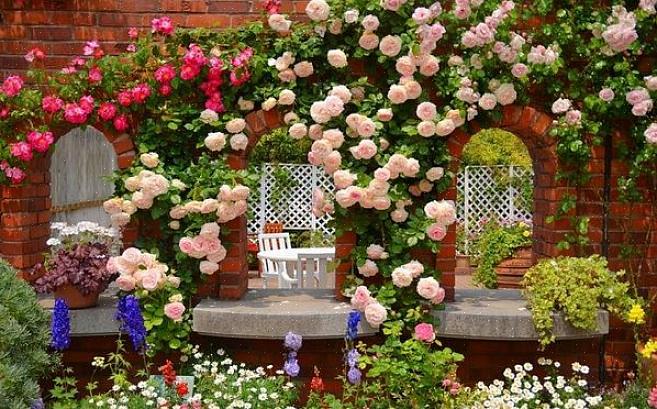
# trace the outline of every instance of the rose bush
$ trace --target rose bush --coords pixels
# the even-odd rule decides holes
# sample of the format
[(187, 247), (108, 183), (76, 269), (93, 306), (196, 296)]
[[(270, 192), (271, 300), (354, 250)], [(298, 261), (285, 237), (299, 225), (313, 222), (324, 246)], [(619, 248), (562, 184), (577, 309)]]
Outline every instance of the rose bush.
[[(244, 214), (254, 176), (228, 168), (226, 156), (244, 152), (249, 142), (244, 116), (255, 109), (280, 111), (293, 139), (312, 139), (308, 160), (333, 175), (337, 187), (334, 204), (329, 195), (317, 192), (315, 213), (334, 212), (338, 234), (350, 229), (360, 237), (353, 255), (355, 268), (344, 289), (372, 325), (402, 325), (411, 330), (444, 296), (438, 271), (427, 265), (417, 268), (413, 256), (421, 248), (435, 252), (453, 220), (454, 203), (434, 200), (450, 183), (451, 175), (444, 171), (451, 159), (445, 143), (453, 132), (474, 120), (498, 119), (503, 106), (528, 103), (530, 95), (556, 116), (553, 129), (564, 177), (572, 184), (584, 182), (592, 145), (598, 144), (620, 119), (630, 116), (633, 144), (627, 147), (630, 176), (620, 180), (622, 191), (632, 197), (637, 181), (657, 156), (653, 99), (657, 90), (657, 76), (639, 70), (643, 58), (656, 54), (649, 34), (655, 30), (654, 7), (644, 1), (634, 10), (617, 3), (611, 10), (597, 9), (592, 2), (536, 1), (518, 10), (512, 0), (457, 1), (444, 9), (440, 2), (357, 0), (352, 2), (312, 0), (305, 9), (311, 23), (299, 25), (280, 13), (280, 3), (266, 1), (267, 23), (253, 22), (233, 31), (177, 30), (166, 16), (153, 20), (153, 34), (140, 36), (136, 29), (129, 30), (133, 42), (121, 56), (105, 56), (102, 45), (91, 40), (63, 71), (48, 75), (36, 69), (30, 79), (42, 87), (27, 87), (19, 76), (7, 77), (0, 88), (0, 175), (6, 183), (22, 183), (30, 159), (45, 154), (55, 138), (52, 130), (92, 123), (116, 133), (130, 132), (140, 155), (131, 168), (116, 174), (117, 196), (105, 204), (115, 224), (121, 227), (133, 220), (146, 221), (155, 231), (140, 246), (176, 269), (180, 293), (189, 300), (201, 278), (213, 273), (223, 257), (220, 230), (205, 235), (204, 226), (224, 223)], [(554, 17), (537, 29), (525, 22), (549, 13)], [(25, 56), (38, 66), (46, 56), (38, 49)], [(378, 245), (388, 257), (376, 257), (369, 246)]]

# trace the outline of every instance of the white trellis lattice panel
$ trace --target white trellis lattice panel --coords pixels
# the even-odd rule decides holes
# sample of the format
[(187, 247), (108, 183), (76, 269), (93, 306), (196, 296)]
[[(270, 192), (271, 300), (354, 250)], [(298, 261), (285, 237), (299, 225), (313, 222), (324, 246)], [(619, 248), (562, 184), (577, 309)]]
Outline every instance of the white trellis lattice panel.
[[(321, 168), (311, 165), (303, 164), (263, 164), (262, 173), (258, 195), (254, 195), (249, 201), (250, 217), (248, 223), (248, 234), (256, 234), (262, 232), (266, 222), (282, 222), (286, 230), (318, 230), (325, 234), (333, 234), (333, 229), (327, 227), (332, 218), (329, 214), (317, 219), (312, 212), (312, 199), (313, 191), (317, 188), (323, 189), (326, 195), (333, 196), (334, 187), (330, 176), (325, 173)], [(288, 173), (286, 186), (277, 187), (274, 175), (276, 171), (283, 171)]]
[(532, 220), (532, 197), (523, 193), (523, 186), (531, 186), (533, 179), (533, 169), (514, 166), (467, 166), (457, 174), (457, 217), (464, 230), (465, 252), (468, 253), (468, 246), (470, 237), (479, 235), (483, 229), (483, 221), (495, 220), (503, 224), (515, 223), (520, 221), (531, 224)]

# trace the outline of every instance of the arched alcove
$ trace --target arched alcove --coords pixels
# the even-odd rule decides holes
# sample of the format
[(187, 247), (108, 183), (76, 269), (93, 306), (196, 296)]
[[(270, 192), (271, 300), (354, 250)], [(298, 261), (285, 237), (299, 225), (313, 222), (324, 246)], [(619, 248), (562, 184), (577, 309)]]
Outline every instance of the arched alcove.
[(73, 224), (82, 221), (92, 221), (106, 226), (110, 225), (109, 217), (102, 207), (102, 202), (113, 195), (114, 186), (109, 178), (118, 167), (117, 155), (112, 145), (106, 138), (103, 133), (92, 127), (86, 127), (86, 129), (76, 128), (59, 138), (55, 146), (50, 162), (51, 192), (51, 221)]

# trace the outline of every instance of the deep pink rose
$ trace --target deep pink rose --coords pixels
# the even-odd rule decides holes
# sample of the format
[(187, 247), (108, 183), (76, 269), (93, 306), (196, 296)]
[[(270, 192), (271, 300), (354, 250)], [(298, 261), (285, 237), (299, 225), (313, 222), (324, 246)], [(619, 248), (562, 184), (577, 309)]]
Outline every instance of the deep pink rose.
[(424, 342), (430, 343), (434, 341), (436, 337), (434, 329), (432, 324), (426, 323), (420, 323), (415, 326), (414, 335), (415, 339)]
[(169, 83), (175, 78), (176, 74), (175, 68), (169, 64), (165, 64), (157, 69), (154, 74), (156, 80), (161, 83)]
[(43, 132), (31, 131), (26, 137), (27, 141), (34, 150), (38, 152), (43, 153), (47, 151), (54, 141), (54, 135), (50, 132)]
[(173, 23), (169, 17), (165, 16), (164, 17), (156, 18), (152, 20), (151, 25), (153, 33), (159, 33), (165, 35), (170, 35), (174, 32), (174, 27)]
[(16, 96), (21, 90), (23, 85), (23, 79), (19, 76), (15, 75), (11, 75), (5, 79), (0, 89), (3, 93), (10, 97)]
[(70, 103), (65, 105), (64, 112), (64, 117), (66, 121), (75, 124), (82, 124), (86, 122), (89, 113), (83, 108), (79, 105), (75, 103)]
[(115, 117), (117, 112), (117, 108), (116, 107), (113, 103), (107, 102), (102, 102), (98, 110), (98, 115), (105, 121), (109, 121)]
[(24, 171), (17, 167), (8, 167), (4, 169), (4, 170), (6, 177), (14, 184), (19, 184), (25, 179), (26, 175)]
[(80, 98), (79, 102), (79, 106), (88, 114), (89, 114), (93, 111), (94, 107), (94, 99), (93, 97), (89, 95), (85, 95)]
[(128, 129), (129, 128), (129, 124), (127, 116), (124, 114), (122, 114), (114, 118), (113, 124), (116, 130), (120, 132), (122, 132)]
[(133, 101), (132, 98), (132, 94), (131, 92), (126, 90), (127, 91), (122, 91), (117, 95), (117, 99), (120, 105), (127, 107), (131, 105)]
[(43, 98), (42, 103), (42, 108), (45, 112), (50, 113), (54, 113), (60, 110), (64, 107), (64, 102), (61, 98), (54, 96), (50, 95)]
[(10, 149), (11, 155), (23, 161), (28, 161), (32, 160), (33, 156), (33, 151), (31, 146), (29, 143), (21, 141), (22, 142), (13, 143), (10, 145)]
[(134, 102), (140, 104), (144, 103), (151, 93), (151, 90), (149, 85), (145, 83), (140, 83), (134, 87), (131, 91)]
[(95, 67), (93, 67), (89, 70), (88, 77), (90, 82), (96, 83), (101, 81), (103, 77), (102, 72), (99, 68)]

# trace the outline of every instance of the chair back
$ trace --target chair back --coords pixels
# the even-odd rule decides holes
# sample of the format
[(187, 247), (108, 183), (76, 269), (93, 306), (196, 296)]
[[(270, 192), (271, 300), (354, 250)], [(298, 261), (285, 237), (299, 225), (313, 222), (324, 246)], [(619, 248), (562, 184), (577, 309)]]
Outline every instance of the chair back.
[(329, 288), (327, 281), (327, 266), (329, 261), (333, 259), (333, 256), (322, 254), (304, 253), (299, 255), (298, 259), (295, 266), (294, 276), (296, 277), (298, 288)]
[[(272, 250), (287, 249), (291, 248), (290, 236), (289, 233), (264, 233), (258, 235), (259, 251), (267, 251)], [(279, 275), (277, 264), (273, 261), (266, 258), (263, 262), (263, 272), (265, 276), (265, 281), (267, 276)]]

